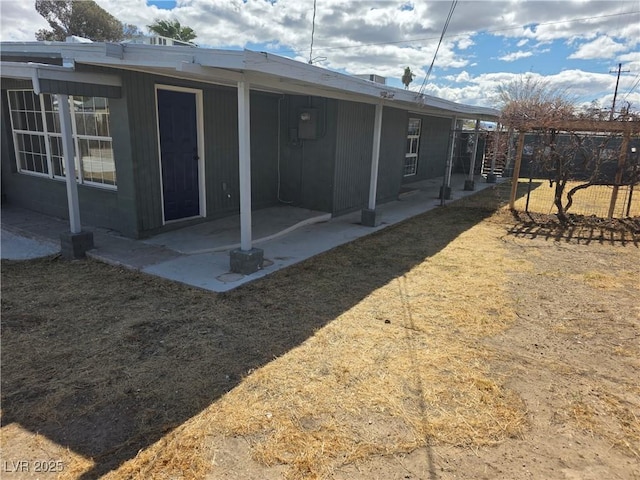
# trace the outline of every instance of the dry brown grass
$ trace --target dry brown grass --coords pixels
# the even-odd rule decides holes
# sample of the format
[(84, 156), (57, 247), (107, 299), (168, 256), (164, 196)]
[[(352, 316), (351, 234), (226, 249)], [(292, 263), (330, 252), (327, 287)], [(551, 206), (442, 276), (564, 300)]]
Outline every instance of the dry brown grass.
[[(582, 190), (577, 191), (573, 198), (573, 204), (567, 213), (576, 215), (607, 217), (613, 192), (613, 187), (605, 185), (594, 185)], [(555, 185), (551, 189), (548, 180), (542, 179), (534, 179), (529, 201), (529, 211), (545, 214), (551, 214), (557, 212), (554, 202)], [(627, 208), (631, 216), (640, 216), (640, 187), (636, 186), (631, 198), (631, 205), (629, 205), (629, 187), (623, 186), (619, 190), (614, 210), (614, 216), (618, 218), (627, 217)], [(514, 206), (517, 210), (524, 211), (526, 206), (526, 195), (517, 200)], [(525, 179), (520, 179), (518, 187), (526, 193), (527, 185), (529, 181)], [(566, 184), (565, 193), (582, 182), (571, 181)]]
[[(505, 235), (516, 220), (505, 210), (495, 211), (509, 189), (504, 185), (392, 227), (220, 296), (89, 261), (68, 263), (54, 259), (22, 263), (3, 263), (3, 371), (3, 444), (14, 441), (33, 444), (29, 433), (12, 430), (8, 421), (46, 427), (49, 437), (70, 445), (71, 451), (50, 450), (69, 467), (58, 478), (164, 478), (204, 478), (209, 472), (216, 476), (215, 451), (229, 437), (241, 437), (249, 443), (254, 460), (265, 466), (281, 465), (289, 478), (326, 478), (343, 465), (433, 445), (476, 447), (500, 444), (525, 433), (530, 420), (524, 403), (492, 365), (500, 354), (485, 341), (514, 325), (518, 300), (507, 289), (515, 273), (528, 275), (545, 252), (534, 249), (521, 256), (508, 251)], [(620, 434), (616, 446), (636, 456), (638, 427), (631, 408), (604, 389), (601, 403), (572, 403), (563, 416), (604, 436)], [(569, 274), (574, 283), (611, 294), (633, 282), (634, 268), (615, 276), (595, 265)], [(114, 439), (88, 448), (92, 426), (106, 427), (122, 418), (128, 423), (114, 426)], [(567, 336), (585, 333), (569, 319), (556, 322), (556, 331)], [(593, 422), (598, 409), (617, 419), (614, 427)], [(543, 277), (556, 282), (565, 272), (548, 269)], [(24, 350), (26, 341), (40, 346), (35, 350)], [(570, 368), (558, 363), (551, 365), (572, 373)], [(601, 328), (615, 331), (614, 321)], [(46, 291), (54, 283), (58, 290)]]
[(566, 408), (566, 414), (575, 422), (578, 427), (592, 435), (596, 435), (603, 438), (613, 446), (619, 448), (640, 459), (640, 419), (635, 415), (629, 402), (602, 388), (591, 392), (587, 398), (583, 398), (572, 401)]
[[(502, 380), (491, 375), (489, 365), (492, 353), (480, 345), (478, 340), (507, 328), (514, 319), (514, 313), (503, 288), (507, 270), (528, 268), (526, 262), (512, 262), (504, 256), (501, 243), (491, 226), (480, 224), (465, 231), (440, 251), (426, 258), (404, 274), (376, 289), (360, 302), (336, 318), (301, 345), (246, 377), (235, 389), (213, 404), (172, 436), (206, 439), (228, 436), (242, 436), (249, 439), (256, 459), (266, 465), (286, 464), (292, 478), (324, 478), (341, 465), (362, 460), (370, 456), (410, 451), (421, 446), (438, 443), (475, 446), (492, 444), (520, 434), (526, 423), (526, 413), (520, 398), (502, 385)], [(165, 473), (175, 457), (185, 461), (185, 451), (178, 442), (164, 440), (113, 474), (117, 476), (143, 476)], [(347, 264), (353, 250), (332, 252), (332, 263)], [(402, 230), (421, 229), (420, 220), (397, 227), (402, 238)], [(365, 245), (377, 252), (375, 239), (370, 239)], [(199, 456), (199, 448), (186, 451)]]

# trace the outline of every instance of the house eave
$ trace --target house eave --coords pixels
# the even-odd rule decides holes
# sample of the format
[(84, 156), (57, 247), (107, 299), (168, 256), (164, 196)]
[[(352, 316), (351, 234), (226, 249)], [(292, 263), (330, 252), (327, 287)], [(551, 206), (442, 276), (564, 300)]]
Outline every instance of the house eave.
[(27, 42), (23, 43), (2, 43), (1, 50), (3, 60), (19, 56), (25, 57), (36, 56), (43, 58), (62, 58), (65, 63), (75, 63), (150, 72), (166, 71), (169, 75), (225, 85), (233, 85), (240, 81), (248, 81), (253, 89), (324, 97), (386, 106), (441, 116), (497, 121), (500, 112), (492, 108), (471, 106), (376, 83), (269, 53), (246, 50), (227, 50), (134, 44), (43, 42)]

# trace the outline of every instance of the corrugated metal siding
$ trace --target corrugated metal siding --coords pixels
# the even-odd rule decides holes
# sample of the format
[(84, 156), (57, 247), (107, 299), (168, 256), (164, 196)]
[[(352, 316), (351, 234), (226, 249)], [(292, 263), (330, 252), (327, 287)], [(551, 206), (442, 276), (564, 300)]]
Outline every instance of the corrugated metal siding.
[(132, 169), (134, 176), (137, 202), (138, 226), (140, 231), (148, 231), (162, 227), (162, 214), (159, 161), (155, 88), (155, 83), (158, 78), (151, 75), (134, 72), (122, 72), (123, 94), (126, 98), (129, 115)]
[(204, 95), (205, 163), (205, 169), (207, 204), (207, 216), (214, 217), (239, 211), (238, 143), (237, 124), (237, 94), (234, 88), (205, 88)]
[[(315, 97), (295, 96), (285, 96), (280, 103), (281, 144), (280, 149), (280, 180), (281, 186), (280, 199), (294, 205), (320, 211), (332, 212), (332, 206), (336, 129), (337, 101)], [(301, 140), (295, 138), (298, 126), (298, 116), (300, 108), (317, 108), (319, 116), (319, 131), (317, 139)]]
[[(211, 217), (219, 217), (239, 210), (239, 190), (237, 112), (237, 91), (231, 88), (217, 87), (204, 87), (205, 151), (205, 168), (207, 195), (207, 214)], [(251, 148), (252, 208), (259, 208), (276, 204), (277, 176), (277, 97), (269, 94), (252, 93), (250, 98), (251, 106)]]
[(251, 157), (252, 205), (253, 209), (261, 208), (277, 204), (277, 174), (278, 106), (278, 96), (258, 93), (252, 93), (250, 100), (251, 104)]
[(62, 94), (97, 97), (118, 98), (121, 96), (121, 87), (104, 85), (97, 85), (84, 83), (60, 81), (59, 80), (41, 79), (40, 84), (41, 91), (45, 93)]
[(334, 192), (333, 213), (339, 214), (367, 206), (371, 166), (373, 131), (375, 107), (371, 105), (352, 102), (340, 101), (338, 105), (336, 151), (336, 163), (334, 181)]
[(391, 108), (384, 108), (383, 113), (383, 119), (377, 189), (377, 200), (382, 202), (397, 199), (402, 182), (407, 130), (408, 116), (407, 111)]
[[(205, 173), (207, 216), (213, 218), (227, 215), (239, 211), (238, 144), (237, 121), (237, 92), (235, 88), (203, 84), (138, 73), (128, 72), (123, 79), (130, 114), (132, 154), (134, 166), (141, 230), (151, 232), (162, 227), (161, 183), (158, 143), (155, 85), (171, 85), (203, 90), (203, 99)], [(255, 92), (251, 93), (251, 109), (252, 203), (254, 209), (276, 204), (277, 176), (277, 96)]]
[[(33, 90), (32, 84), (33, 83), (29, 80), (2, 78), (1, 81), (1, 86), (2, 90), (14, 90), (12, 89), (21, 90)], [(3, 92), (3, 100), (7, 101), (6, 100), (6, 92)]]

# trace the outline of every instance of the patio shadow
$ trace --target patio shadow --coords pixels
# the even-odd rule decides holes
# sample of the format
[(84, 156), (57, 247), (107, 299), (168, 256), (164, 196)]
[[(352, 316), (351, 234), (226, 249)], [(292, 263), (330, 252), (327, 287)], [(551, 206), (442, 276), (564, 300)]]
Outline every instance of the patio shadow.
[(95, 461), (95, 467), (81, 478), (92, 479), (108, 473), (220, 398), (240, 382), (244, 375), (293, 349), (371, 293), (439, 252), (459, 235), (494, 213), (490, 203), (470, 199), (463, 204), (436, 209), (342, 246), (221, 295), (93, 261), (67, 262), (55, 259), (2, 263), (2, 426), (15, 422)]

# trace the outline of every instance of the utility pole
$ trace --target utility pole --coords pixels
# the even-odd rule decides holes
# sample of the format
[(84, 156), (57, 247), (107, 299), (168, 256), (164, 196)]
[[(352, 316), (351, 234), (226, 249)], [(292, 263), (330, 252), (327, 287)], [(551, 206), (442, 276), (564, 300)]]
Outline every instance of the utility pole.
[[(620, 63), (619, 63), (617, 71), (617, 78), (616, 83), (612, 107), (609, 120), (612, 121), (615, 110), (616, 99), (617, 95), (620, 76), (621, 72), (621, 68), (622, 64)], [(630, 70), (627, 70), (623, 72), (626, 73), (630, 72)], [(615, 71), (611, 71), (608, 73), (616, 73)]]

